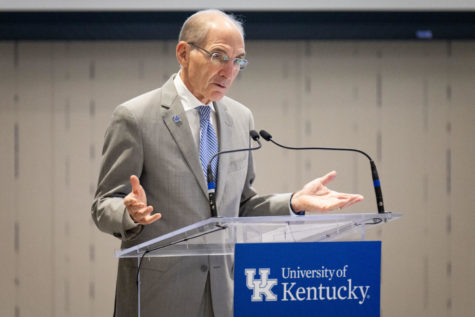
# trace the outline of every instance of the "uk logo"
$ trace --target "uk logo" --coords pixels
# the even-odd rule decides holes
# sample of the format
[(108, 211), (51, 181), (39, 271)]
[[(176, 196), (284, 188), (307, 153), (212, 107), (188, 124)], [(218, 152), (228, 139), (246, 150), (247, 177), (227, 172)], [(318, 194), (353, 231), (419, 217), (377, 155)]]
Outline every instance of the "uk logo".
[(253, 291), (251, 298), (251, 302), (262, 302), (265, 296), (265, 301), (277, 301), (277, 295), (272, 292), (272, 288), (278, 283), (278, 279), (269, 279), (270, 268), (259, 268), (259, 273), (261, 280), (255, 279), (256, 269), (245, 269), (246, 281), (246, 285), (248, 289)]

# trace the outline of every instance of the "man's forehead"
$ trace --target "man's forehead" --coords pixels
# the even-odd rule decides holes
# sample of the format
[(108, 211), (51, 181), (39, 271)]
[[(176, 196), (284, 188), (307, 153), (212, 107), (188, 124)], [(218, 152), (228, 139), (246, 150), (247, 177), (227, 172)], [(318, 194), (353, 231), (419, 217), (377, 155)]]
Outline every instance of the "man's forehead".
[(243, 36), (241, 32), (233, 22), (226, 18), (220, 18), (220, 19), (208, 22), (208, 31), (207, 38), (222, 37), (222, 36), (227, 37), (239, 37), (243, 41)]
[(236, 29), (231, 29), (225, 30), (217, 28), (210, 28), (204, 44), (208, 49), (220, 49), (226, 51), (231, 49), (240, 53), (245, 53), (245, 46), (244, 41), (240, 32)]

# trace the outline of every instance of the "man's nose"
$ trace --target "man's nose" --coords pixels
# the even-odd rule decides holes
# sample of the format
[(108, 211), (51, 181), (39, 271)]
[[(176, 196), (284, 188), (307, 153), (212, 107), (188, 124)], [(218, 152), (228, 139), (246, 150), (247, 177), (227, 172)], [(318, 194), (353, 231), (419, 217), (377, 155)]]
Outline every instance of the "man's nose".
[(222, 65), (222, 75), (227, 78), (231, 78), (240, 70), (233, 64), (235, 63), (231, 60), (228, 60), (227, 62)]

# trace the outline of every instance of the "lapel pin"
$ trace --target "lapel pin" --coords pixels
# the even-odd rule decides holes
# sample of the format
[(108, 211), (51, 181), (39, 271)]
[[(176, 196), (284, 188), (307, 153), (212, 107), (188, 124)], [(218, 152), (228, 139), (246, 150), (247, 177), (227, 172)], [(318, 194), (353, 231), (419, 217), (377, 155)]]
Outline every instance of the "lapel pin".
[(173, 117), (173, 121), (176, 123), (180, 123), (181, 121), (181, 119), (176, 115), (174, 116)]

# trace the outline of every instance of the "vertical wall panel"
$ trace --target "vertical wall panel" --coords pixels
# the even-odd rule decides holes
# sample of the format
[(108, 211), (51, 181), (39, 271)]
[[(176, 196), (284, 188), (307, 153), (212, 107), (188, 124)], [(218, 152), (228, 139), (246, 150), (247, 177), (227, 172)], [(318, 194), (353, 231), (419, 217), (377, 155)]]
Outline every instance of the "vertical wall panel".
[(421, 148), (424, 160), (423, 174), (424, 172), (423, 193), (425, 219), (421, 226), (421, 237), (424, 243), (424, 279), (424, 292), (423, 303), (428, 316), (448, 316), (447, 305), (449, 279), (447, 275), (447, 263), (449, 259), (449, 246), (447, 238), (447, 209), (450, 203), (446, 188), (446, 151), (449, 144), (447, 134), (447, 114), (449, 100), (447, 94), (447, 86), (449, 85), (448, 68), (449, 55), (448, 50), (450, 46), (447, 42), (440, 45), (425, 45), (423, 55), (426, 59), (421, 62), (424, 66), (423, 70), (425, 86), (424, 107), (424, 118), (422, 124), (424, 128), (424, 144)]
[(474, 219), (474, 211), (475, 201), (473, 180), (475, 179), (474, 165), (475, 159), (475, 148), (473, 144), (473, 137), (475, 133), (475, 46), (473, 42), (466, 43), (456, 42), (453, 46), (453, 50), (451, 76), (453, 84), (453, 101), (451, 105), (452, 129), (451, 145), (452, 149), (452, 208), (451, 212), (453, 234), (449, 237), (452, 250), (452, 279), (451, 283), (453, 312), (452, 316), (467, 316), (475, 312), (475, 303), (469, 294), (473, 294), (475, 290), (475, 253), (473, 245), (475, 240)]
[[(20, 316), (27, 316), (40, 315), (47, 316), (52, 315), (53, 296), (52, 291), (55, 276), (53, 270), (53, 251), (52, 246), (53, 238), (53, 219), (54, 215), (53, 202), (54, 198), (52, 186), (53, 172), (52, 157), (53, 149), (52, 136), (53, 132), (51, 116), (53, 111), (51, 102), (52, 90), (51, 72), (52, 68), (51, 44), (47, 42), (37, 43), (24, 42), (19, 44), (18, 70), (19, 156), (19, 166), (17, 206), (19, 233), (19, 254), (17, 263), (19, 275), (18, 300), (20, 312)], [(32, 297), (32, 290), (37, 290)]]
[[(385, 192), (390, 194), (386, 196), (386, 205), (396, 211), (404, 211), (404, 217), (399, 224), (404, 226), (404, 230), (397, 237), (402, 246), (400, 250), (392, 249), (393, 255), (387, 259), (394, 270), (385, 281), (394, 290), (383, 300), (383, 311), (391, 311), (397, 315), (406, 315), (410, 314), (421, 315), (425, 314), (423, 300), (413, 302), (412, 298), (424, 298), (424, 262), (425, 250), (422, 239), (413, 239), (422, 236), (422, 226), (424, 222), (423, 179), (424, 162), (421, 152), (424, 145), (423, 112), (423, 96), (424, 82), (423, 67), (421, 63), (424, 47), (417, 43), (387, 43), (382, 51), (382, 69), (381, 73), (382, 83), (382, 159), (385, 178)], [(401, 282), (401, 277), (406, 281), (414, 281), (412, 286), (408, 289), (391, 286)], [(391, 300), (395, 295), (400, 301)], [(402, 301), (407, 304), (400, 305)]]
[(16, 201), (15, 158), (15, 126), (17, 123), (17, 117), (14, 106), (14, 100), (16, 77), (14, 61), (15, 47), (15, 43), (0, 43), (0, 71), (2, 75), (0, 77), (0, 109), (0, 164), (0, 200), (1, 204), (0, 211), (0, 266), (3, 268), (0, 271), (0, 280), (2, 284), (0, 288), (0, 316), (13, 316), (16, 299), (16, 288), (15, 284), (16, 270), (15, 265), (17, 256), (15, 244)]
[(53, 316), (69, 316), (69, 298), (70, 292), (68, 284), (69, 280), (70, 266), (69, 249), (70, 245), (69, 228), (67, 228), (68, 218), (68, 213), (71, 208), (69, 203), (70, 199), (70, 156), (69, 149), (70, 141), (71, 101), (69, 95), (71, 88), (70, 60), (68, 59), (69, 45), (64, 43), (53, 43), (53, 72), (52, 76), (54, 91), (52, 102), (54, 109), (52, 118), (54, 123), (53, 137), (52, 141), (54, 145), (53, 160), (54, 169), (53, 173), (54, 193), (54, 199), (53, 201), (55, 213), (53, 221), (54, 225), (54, 229), (53, 234), (55, 238), (53, 242), (53, 247), (55, 251), (53, 261), (53, 266), (55, 274), (54, 285), (54, 299)]
[[(119, 247), (120, 243), (118, 240), (103, 234), (96, 229), (90, 216), (90, 206), (95, 190), (102, 147), (102, 140), (110, 117), (115, 105), (111, 103), (120, 98), (130, 90), (134, 89), (134, 69), (129, 65), (134, 62), (127, 58), (127, 49), (121, 57), (122, 42), (95, 42), (77, 46), (78, 56), (87, 66), (88, 71), (84, 76), (84, 93), (76, 95), (76, 102), (83, 104), (81, 113), (77, 116), (76, 124), (73, 129), (79, 129), (83, 126), (88, 127), (82, 138), (77, 140), (82, 143), (82, 154), (78, 153), (74, 154), (79, 158), (71, 164), (76, 167), (73, 174), (76, 182), (81, 182), (81, 186), (85, 189), (82, 196), (83, 210), (87, 212), (87, 216), (84, 220), (84, 232), (83, 250), (87, 256), (84, 265), (85, 281), (84, 290), (89, 303), (87, 314), (93, 316), (100, 316), (110, 310), (113, 304), (113, 293), (104, 294), (103, 288), (104, 284), (98, 282), (102, 279), (114, 288), (116, 271), (116, 261), (113, 257), (113, 250)], [(125, 82), (124, 77), (124, 72), (129, 72), (131, 76), (127, 79), (127, 89), (119, 88), (119, 81)], [(81, 174), (80, 164), (89, 166), (87, 177)], [(98, 259), (105, 259), (102, 265), (98, 265)], [(79, 309), (80, 302), (76, 303)], [(93, 51), (88, 51), (91, 47)]]
[[(82, 178), (85, 182), (82, 184), (89, 190), (84, 193), (84, 200), (89, 203), (84, 206), (85, 210), (90, 210), (90, 205), (95, 191), (102, 147), (102, 141), (106, 127), (117, 100), (125, 97), (126, 92), (135, 90), (136, 70), (131, 64), (137, 62), (129, 59), (130, 48), (123, 47), (122, 42), (98, 42), (93, 44), (92, 54), (87, 52), (88, 46), (81, 47), (81, 52), (88, 61), (89, 69), (86, 80), (87, 84), (85, 88), (88, 100), (83, 100), (86, 104), (84, 108), (82, 119), (88, 129), (83, 139), (87, 155), (83, 158), (89, 168), (88, 178), (77, 174), (78, 181)], [(115, 285), (116, 264), (112, 257), (112, 251), (119, 247), (119, 241), (109, 236), (105, 236), (95, 228), (89, 213), (87, 224), (84, 229), (87, 234), (85, 241), (87, 256), (87, 294), (90, 304), (88, 315), (97, 316), (107, 311), (113, 302), (113, 298), (110, 293), (105, 296), (102, 286), (98, 281), (102, 278), (108, 281), (108, 285)], [(108, 270), (104, 270), (103, 267), (97, 265), (99, 259), (103, 259)], [(127, 89), (119, 88), (119, 82), (127, 82)], [(129, 77), (124, 77), (125, 72), (129, 72)], [(109, 257), (100, 257), (108, 253)], [(80, 164), (79, 160), (76, 164)]]

